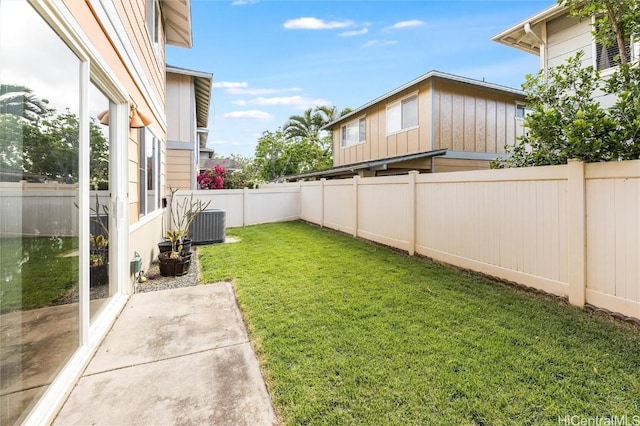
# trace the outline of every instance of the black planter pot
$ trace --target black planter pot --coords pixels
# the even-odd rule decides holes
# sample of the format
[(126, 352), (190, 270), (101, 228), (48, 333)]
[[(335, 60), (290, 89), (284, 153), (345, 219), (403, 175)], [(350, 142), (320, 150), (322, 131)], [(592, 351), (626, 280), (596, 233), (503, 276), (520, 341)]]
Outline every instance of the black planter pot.
[(191, 257), (192, 253), (183, 251), (178, 259), (174, 259), (170, 258), (170, 252), (166, 252), (162, 253), (158, 256), (160, 273), (161, 276), (182, 276), (187, 274), (191, 264)]
[[(172, 245), (170, 241), (166, 240), (159, 243), (158, 244), (159, 252), (161, 253), (170, 252), (172, 249)], [(183, 247), (182, 251), (185, 252), (189, 252), (191, 251), (192, 241), (191, 239), (185, 239), (183, 243), (182, 242)]]
[(97, 266), (90, 266), (90, 287), (105, 285), (108, 283), (108, 264), (105, 264)]

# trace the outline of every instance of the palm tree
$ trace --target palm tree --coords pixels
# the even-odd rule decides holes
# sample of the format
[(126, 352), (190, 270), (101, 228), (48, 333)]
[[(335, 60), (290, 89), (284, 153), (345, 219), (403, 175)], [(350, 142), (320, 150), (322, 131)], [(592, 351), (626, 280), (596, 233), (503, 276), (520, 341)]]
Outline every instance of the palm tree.
[(292, 115), (283, 127), (283, 131), (288, 138), (295, 139), (305, 139), (309, 141), (314, 142), (318, 140), (318, 133), (322, 123), (322, 119), (318, 114), (314, 114), (312, 108), (309, 108), (304, 111), (303, 115)]
[(347, 107), (342, 110), (339, 114), (336, 105), (331, 106), (323, 105), (324, 106), (319, 106), (315, 108), (316, 113), (320, 118), (322, 122), (321, 128), (322, 127), (347, 114), (353, 110)]
[(7, 84), (0, 84), (0, 113), (4, 114), (8, 114), (23, 118), (35, 124), (43, 114), (48, 111), (47, 106), (48, 101), (43, 99), (38, 99), (32, 92), (32, 90), (24, 86)]

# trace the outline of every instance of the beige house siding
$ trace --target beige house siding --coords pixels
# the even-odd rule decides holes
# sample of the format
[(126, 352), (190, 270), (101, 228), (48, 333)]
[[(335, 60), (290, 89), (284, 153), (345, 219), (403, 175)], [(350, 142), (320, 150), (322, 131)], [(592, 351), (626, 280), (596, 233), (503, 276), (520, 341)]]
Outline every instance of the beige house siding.
[(576, 18), (565, 15), (552, 20), (546, 23), (547, 43), (546, 68), (555, 67), (564, 63), (570, 57), (574, 56), (579, 51), (584, 51), (583, 60), (584, 67), (593, 65), (593, 56), (591, 26), (590, 21), (586, 20), (581, 22)]
[(481, 160), (459, 159), (435, 157), (433, 159), (434, 163), (433, 168), (433, 172), (450, 172), (474, 170), (485, 170), (490, 168), (491, 160)]
[[(338, 125), (333, 129), (334, 143), (334, 166), (342, 165), (400, 155), (422, 152), (431, 149), (430, 135), (431, 119), (431, 87), (429, 82), (423, 82), (422, 84), (402, 92), (379, 104), (365, 110), (361, 114), (355, 115), (352, 119)], [(418, 96), (418, 128), (401, 131), (390, 135), (386, 135), (386, 110), (387, 106), (417, 92)], [(366, 117), (366, 130), (367, 134), (365, 143), (347, 147), (341, 147), (341, 130), (343, 125), (363, 117)]]
[[(448, 149), (452, 158), (439, 162), (443, 167), (436, 167), (434, 171), (486, 169), (491, 161), (486, 154), (504, 154), (506, 145), (515, 144), (517, 136), (522, 135), (522, 120), (516, 118), (516, 105), (525, 101), (524, 96), (497, 89), (441, 78), (429, 78), (413, 85), (390, 97), (379, 101), (348, 118), (335, 124), (333, 128), (334, 148), (334, 166), (339, 166), (440, 149)], [(416, 93), (418, 94), (418, 127), (386, 135), (386, 107)], [(342, 126), (366, 118), (366, 142), (344, 148), (341, 146)]]
[(127, 20), (123, 22), (138, 57), (143, 65), (145, 73), (152, 85), (154, 90), (154, 95), (163, 106), (165, 103), (165, 58), (164, 37), (164, 32), (161, 33), (159, 38), (161, 42), (157, 52), (152, 44), (149, 33), (146, 27), (146, 3), (150, 0), (142, 1), (116, 0), (115, 4), (120, 16)]
[[(146, 29), (144, 18), (144, 4), (120, 0), (115, 3), (119, 13), (123, 20), (123, 24), (144, 66), (143, 75), (151, 82), (155, 93), (147, 94), (137, 83), (133, 75), (133, 70), (128, 69), (121, 58), (113, 48), (113, 44), (96, 19), (89, 3), (71, 0), (66, 0), (65, 4), (72, 13), (81, 27), (127, 92), (131, 101), (144, 113), (152, 119), (152, 123), (149, 127), (162, 142), (161, 152), (163, 151), (166, 138), (166, 130), (163, 125), (165, 117), (157, 117), (153, 112), (151, 101), (147, 96), (155, 96), (164, 104), (164, 65), (160, 69), (160, 64), (155, 58), (155, 54)], [(129, 162), (128, 174), (129, 184), (129, 218), (130, 224), (137, 223), (140, 217), (138, 198), (138, 161), (139, 151), (138, 147), (139, 131), (130, 129), (129, 136), (128, 158)], [(159, 52), (164, 52), (164, 43), (159, 48)]]
[(166, 80), (167, 99), (172, 100), (166, 104), (167, 120), (167, 140), (174, 142), (184, 142), (186, 147), (192, 147), (194, 143), (192, 139), (195, 134), (196, 125), (193, 113), (195, 110), (195, 96), (193, 92), (193, 81), (191, 76), (180, 74), (167, 73)]
[(193, 152), (189, 150), (179, 150), (167, 149), (167, 165), (166, 171), (167, 187), (186, 189), (191, 189), (192, 167), (192, 158)]
[(473, 152), (504, 153), (506, 144), (514, 144), (516, 135), (516, 100), (522, 100), (514, 96), (509, 96), (444, 81), (436, 81), (434, 96), (434, 121), (435, 149), (447, 149), (456, 151)]

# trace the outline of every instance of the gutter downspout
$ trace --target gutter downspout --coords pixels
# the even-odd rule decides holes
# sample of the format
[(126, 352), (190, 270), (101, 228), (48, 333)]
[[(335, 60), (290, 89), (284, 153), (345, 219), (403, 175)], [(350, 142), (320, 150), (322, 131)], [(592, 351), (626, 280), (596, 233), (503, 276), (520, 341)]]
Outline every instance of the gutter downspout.
[(545, 80), (547, 75), (546, 56), (545, 48), (546, 48), (545, 42), (533, 31), (529, 22), (524, 24), (523, 29), (525, 33), (531, 36), (534, 40), (538, 42), (538, 44), (540, 51), (540, 66), (544, 71)]

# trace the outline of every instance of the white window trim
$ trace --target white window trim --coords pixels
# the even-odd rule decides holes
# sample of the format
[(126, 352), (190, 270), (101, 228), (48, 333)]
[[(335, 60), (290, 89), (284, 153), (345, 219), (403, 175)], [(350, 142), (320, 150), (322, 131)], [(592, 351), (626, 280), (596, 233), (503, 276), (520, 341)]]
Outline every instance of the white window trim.
[(365, 129), (367, 124), (366, 121), (366, 115), (363, 115), (344, 124), (340, 127), (340, 149), (346, 149), (358, 145), (365, 144), (367, 139), (367, 132), (365, 132), (365, 137), (363, 140), (360, 136), (360, 133), (358, 129), (359, 138), (358, 142), (350, 144), (343, 145), (342, 134), (344, 128), (350, 125), (357, 125), (359, 130), (359, 124), (361, 120), (365, 119)]
[[(141, 132), (144, 132), (144, 136), (140, 138), (139, 144), (145, 143), (145, 157), (143, 158), (139, 154), (139, 162), (138, 167), (139, 171), (144, 166), (144, 180), (140, 178), (139, 187), (138, 202), (142, 204), (142, 192), (144, 188), (144, 211), (140, 211), (139, 218), (140, 219), (149, 215), (158, 210), (162, 210), (161, 201), (162, 197), (161, 178), (161, 163), (162, 141), (150, 128), (146, 127), (141, 129)], [(154, 173), (155, 177), (154, 181), (156, 186), (154, 200), (154, 208), (150, 211), (148, 201), (148, 191), (147, 184), (148, 174), (146, 165), (147, 153), (146, 151), (147, 137), (152, 137), (152, 147), (155, 151), (154, 168)], [(139, 172), (137, 176), (141, 176)]]
[[(419, 91), (417, 90), (410, 93), (392, 102), (385, 105), (385, 126), (386, 136), (390, 136), (405, 132), (419, 128)], [(387, 115), (388, 109), (402, 103), (402, 101), (412, 97), (416, 95), (417, 101), (417, 107), (418, 123), (417, 125), (395, 131), (389, 132), (387, 126)]]
[[(145, 29), (146, 29), (150, 44), (155, 54), (156, 60), (159, 64), (160, 58), (160, 36), (162, 33), (162, 11), (160, 5), (159, 0), (146, 0), (145, 9)], [(149, 31), (149, 17), (147, 14), (149, 10), (149, 5), (152, 5), (154, 15), (153, 19), (155, 22), (155, 14), (159, 12), (160, 16), (157, 20), (157, 26), (155, 29), (156, 34), (153, 34)], [(157, 36), (158, 40), (157, 43), (154, 39), (154, 35)]]

